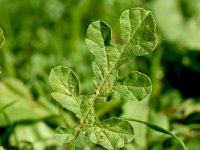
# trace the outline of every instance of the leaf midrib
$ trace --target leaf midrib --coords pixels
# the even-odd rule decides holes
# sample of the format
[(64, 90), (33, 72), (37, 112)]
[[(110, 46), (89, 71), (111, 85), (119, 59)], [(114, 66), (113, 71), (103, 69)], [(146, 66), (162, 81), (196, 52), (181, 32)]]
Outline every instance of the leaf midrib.
[[(115, 63), (110, 69), (107, 74), (103, 79), (99, 87), (96, 91), (95, 97), (92, 102), (92, 106), (91, 104), (89, 108), (88, 109), (88, 110), (83, 118), (83, 123), (85, 120), (85, 119), (93, 106), (95, 101), (96, 101), (96, 99), (101, 92), (100, 92), (102, 87), (103, 87), (104, 84), (106, 80), (113, 70), (114, 70), (118, 63), (122, 55), (125, 51), (127, 46), (129, 43), (128, 43), (121, 53), (120, 52), (118, 48), (116, 47), (114, 48), (117, 48), (119, 52), (120, 53), (119, 57)], [(150, 11), (147, 16), (146, 14), (146, 17), (141, 21), (140, 26), (144, 20), (150, 13)], [(91, 40), (89, 41), (95, 42), (93, 41), (92, 40), (87, 38), (87, 40)], [(140, 28), (138, 27), (136, 31)], [(135, 35), (134, 33), (132, 37)], [(99, 43), (94, 42), (97, 44)]]
[[(144, 21), (151, 13), (149, 10), (148, 12), (145, 17), (144, 17), (139, 25), (135, 31), (136, 32), (132, 32), (132, 27), (131, 30), (131, 34), (130, 39), (127, 44), (126, 44), (123, 52), (122, 53), (126, 50), (128, 46), (131, 42), (130, 42), (133, 37), (135, 37), (135, 35), (140, 27), (141, 25)], [(129, 22), (131, 25), (130, 16), (130, 9), (129, 12)], [(143, 10), (142, 8), (141, 10)]]
[[(121, 53), (120, 52), (118, 48), (116, 47), (118, 50), (120, 54), (120, 55), (116, 62), (113, 66), (113, 68), (112, 66), (108, 73), (103, 80), (101, 85), (100, 86), (97, 91), (100, 93), (100, 91), (104, 84), (106, 80), (112, 71), (114, 70), (118, 63), (122, 55), (126, 50), (127, 46), (128, 46), (131, 40), (129, 40), (129, 43), (127, 43), (125, 47)], [(130, 39), (132, 39), (135, 35), (137, 31), (143, 22), (147, 17), (148, 15), (149, 17), (150, 12), (148, 12), (148, 13), (141, 22), (136, 31), (131, 37)], [(130, 11), (129, 12), (130, 14)], [(130, 19), (129, 20), (130, 22)], [(131, 25), (131, 22), (130, 23)], [(106, 46), (105, 47), (106, 49)]]
[[(93, 106), (94, 108), (94, 103), (96, 100), (98, 96), (101, 92), (101, 90), (106, 80), (111, 73), (116, 67), (122, 55), (126, 50), (127, 47), (129, 43), (123, 48), (123, 52), (122, 50), (121, 54), (118, 48), (118, 47), (115, 46), (115, 48), (117, 48), (119, 53), (120, 53), (119, 57), (115, 63), (110, 69), (105, 77), (104, 79), (103, 77), (103, 80), (99, 87), (96, 91), (96, 92), (95, 96), (90, 105), (88, 108), (88, 109), (83, 118), (79, 126), (80, 131), (81, 129), (84, 124), (85, 120), (87, 117), (92, 108)], [(139, 26), (136, 31), (137, 31), (143, 22), (150, 13), (149, 11), (148, 13), (145, 17), (141, 22)], [(132, 38), (133, 38), (135, 34), (133, 34)], [(87, 38), (87, 40), (93, 41), (91, 40)]]

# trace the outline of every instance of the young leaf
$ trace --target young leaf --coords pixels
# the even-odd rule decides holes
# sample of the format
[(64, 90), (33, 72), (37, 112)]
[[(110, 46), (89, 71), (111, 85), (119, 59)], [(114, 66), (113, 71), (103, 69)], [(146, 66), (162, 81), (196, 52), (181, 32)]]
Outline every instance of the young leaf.
[(127, 10), (121, 15), (120, 20), (121, 40), (121, 46), (122, 44), (124, 48), (123, 52), (124, 51), (122, 58), (125, 57), (127, 62), (127, 59), (131, 59), (135, 56), (140, 56), (151, 53), (154, 49), (156, 45), (155, 27), (156, 27), (155, 21), (153, 16), (152, 13), (141, 8), (137, 8), (135, 9), (131, 9)]
[(92, 64), (92, 68), (95, 75), (93, 82), (97, 90), (96, 91), (98, 94), (98, 96), (104, 98), (108, 96), (112, 88), (115, 81), (117, 72), (116, 71), (115, 66), (120, 56), (120, 54), (117, 48), (111, 42), (111, 30), (109, 26), (104, 22), (100, 21), (95, 21), (97, 22), (94, 22), (88, 27), (86, 37), (86, 43), (88, 47), (94, 58), (94, 60)]
[(123, 13), (120, 20), (121, 24), (121, 36), (122, 42), (118, 45), (113, 43), (111, 27), (103, 21), (98, 21), (94, 22), (88, 27), (86, 35), (86, 43), (93, 56), (94, 60), (92, 64), (92, 68), (95, 75), (93, 81), (96, 90), (93, 94), (83, 95), (79, 95), (79, 86), (77, 78), (71, 69), (63, 67), (59, 67), (55, 68), (51, 71), (49, 79), (53, 90), (52, 96), (65, 108), (74, 113), (80, 120), (75, 132), (73, 133), (67, 130), (64, 131), (59, 129), (59, 135), (61, 142), (65, 142), (71, 144), (71, 141), (75, 141), (80, 132), (86, 133), (91, 141), (108, 149), (121, 148), (127, 143), (132, 142), (134, 133), (132, 126), (125, 120), (117, 118), (111, 118), (100, 122), (95, 113), (95, 108), (94, 106), (96, 101), (103, 101), (115, 99), (130, 100), (143, 100), (150, 94), (152, 86), (149, 78), (145, 75), (136, 71), (129, 74), (121, 78), (118, 77), (118, 70), (120, 66), (137, 56), (141, 56), (152, 52), (156, 45), (155, 28), (155, 21), (150, 12), (140, 8), (130, 9)]
[(54, 68), (51, 72), (49, 77), (50, 83), (54, 92), (60, 92), (66, 95), (74, 97), (75, 96), (79, 95), (79, 84), (78, 80), (76, 76), (70, 68), (64, 67), (59, 66), (59, 67)]
[(63, 143), (67, 143), (71, 142), (71, 141), (73, 138), (75, 132), (75, 128), (72, 128), (72, 130), (70, 130), (64, 127), (59, 127), (55, 130), (55, 134), (57, 141), (58, 139), (61, 143), (65, 144)]
[(85, 130), (87, 130), (86, 132), (91, 141), (97, 144), (99, 144), (103, 146), (108, 149), (120, 148), (124, 147), (124, 144), (127, 143), (131, 142), (133, 139), (133, 127), (127, 121), (117, 118), (111, 118), (101, 122), (99, 121), (96, 122), (93, 126), (89, 127)]
[(53, 98), (59, 102), (63, 107), (73, 112), (78, 118), (80, 114), (80, 102), (77, 97), (79, 94), (79, 82), (72, 70), (66, 67), (62, 67), (60, 66), (53, 69), (52, 70), (49, 77), (50, 84), (51, 84), (53, 92), (52, 94)]
[(117, 80), (113, 88), (113, 99), (118, 99), (131, 100), (142, 100), (149, 95), (152, 89), (151, 81), (150, 81), (149, 77), (139, 72), (135, 71), (122, 78)]
[[(155, 22), (151, 12), (140, 8), (130, 9), (126, 11), (122, 14), (120, 18), (121, 38), (121, 45), (115, 46), (112, 42), (111, 30), (109, 26), (105, 23), (101, 21), (97, 21), (91, 24), (88, 28), (86, 36), (86, 43), (90, 51), (93, 55), (94, 59), (92, 67), (93, 67), (93, 71), (95, 75), (94, 81), (93, 81), (96, 88), (96, 92), (98, 93), (98, 98), (104, 100), (111, 95), (113, 87), (117, 78), (118, 67), (125, 63), (134, 58), (134, 56), (139, 56), (147, 54), (153, 51), (156, 45), (155, 27)], [(150, 91), (145, 95), (149, 95)]]
[(97, 120), (95, 114), (94, 102), (95, 96), (94, 94), (90, 95), (89, 95), (82, 97), (82, 102), (80, 107), (81, 109), (81, 116), (82, 114), (81, 122), (85, 124), (84, 125), (83, 127), (85, 126), (89, 126), (93, 125), (96, 121)]
[(4, 42), (4, 37), (2, 29), (0, 27), (0, 48), (1, 48)]

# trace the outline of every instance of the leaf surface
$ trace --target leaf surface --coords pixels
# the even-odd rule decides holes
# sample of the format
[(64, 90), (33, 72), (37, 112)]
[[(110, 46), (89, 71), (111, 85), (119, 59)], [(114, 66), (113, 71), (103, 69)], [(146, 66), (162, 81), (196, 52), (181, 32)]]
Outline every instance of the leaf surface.
[(118, 99), (129, 100), (140, 100), (138, 101), (145, 99), (150, 93), (152, 89), (151, 81), (150, 81), (149, 77), (139, 72), (135, 71), (126, 76), (116, 81), (116, 82), (113, 88), (113, 99), (120, 100)]
[(121, 59), (121, 63), (126, 62), (133, 58), (135, 56), (140, 56), (145, 55), (150, 53), (155, 49), (157, 41), (156, 42), (156, 37), (155, 30), (156, 26), (154, 18), (151, 12), (143, 9), (141, 8), (132, 8), (134, 9), (130, 9), (123, 12), (120, 18), (120, 22), (121, 40), (122, 49), (121, 52), (122, 54)]
[(128, 122), (118, 118), (111, 118), (100, 122), (96, 122), (96, 124), (91, 127), (88, 128), (87, 133), (91, 141), (97, 144), (99, 144), (103, 146), (108, 149), (120, 148), (124, 147), (124, 144), (127, 143), (131, 142), (133, 139), (133, 130), (132, 126)]
[(116, 78), (115, 73), (116, 75), (115, 65), (118, 60), (120, 56), (120, 54), (117, 48), (112, 44), (111, 43), (111, 37), (112, 39), (111, 32), (111, 28), (105, 22), (99, 21), (95, 21), (97, 22), (94, 22), (88, 27), (86, 37), (86, 43), (88, 47), (94, 58), (94, 60), (92, 64), (92, 68), (95, 75), (93, 82), (97, 90), (100, 94), (99, 96), (107, 96), (109, 92), (110, 94), (110, 89), (112, 89), (114, 82)]
[(122, 14), (120, 19), (121, 39), (121, 43), (115, 45), (112, 35), (112, 31), (109, 25), (102, 21), (97, 21), (90, 24), (87, 30), (86, 37), (86, 44), (93, 57), (92, 67), (94, 75), (93, 82), (96, 90), (91, 94), (85, 95), (79, 95), (79, 84), (75, 75), (71, 69), (63, 67), (59, 67), (55, 68), (51, 71), (49, 79), (53, 90), (52, 96), (65, 108), (74, 113), (80, 120), (77, 126), (77, 130), (72, 138), (71, 131), (64, 129), (59, 129), (58, 134), (61, 142), (63, 142), (71, 144), (71, 140), (75, 141), (76, 137), (81, 132), (85, 133), (93, 143), (98, 144), (108, 149), (123, 148), (124, 144), (132, 141), (134, 133), (133, 129), (129, 122), (119, 118), (111, 118), (100, 122), (95, 113), (95, 103), (98, 101), (106, 101), (114, 99), (119, 100), (143, 100), (150, 94), (152, 87), (150, 79), (145, 75), (136, 71), (129, 74), (121, 78), (118, 75), (118, 70), (120, 66), (128, 62), (136, 56), (141, 56), (149, 53), (153, 51), (156, 45), (155, 26), (155, 22), (151, 12), (140, 8), (130, 9)]
[(65, 108), (71, 111), (79, 117), (80, 113), (80, 102), (77, 97), (79, 94), (79, 82), (76, 76), (70, 68), (64, 67), (63, 67), (60, 66), (53, 69), (52, 70), (49, 77), (49, 80), (52, 87), (52, 95), (54, 99), (58, 102)]
[[(118, 69), (122, 64), (126, 63), (132, 59), (136, 56), (140, 56), (151, 53), (154, 49), (156, 45), (155, 26), (156, 28), (155, 21), (150, 11), (145, 10), (140, 8), (130, 9), (126, 11), (121, 15), (120, 19), (121, 41), (120, 45), (116, 46), (110, 41), (112, 41), (111, 30), (109, 26), (105, 23), (101, 21), (97, 21), (92, 23), (88, 28), (86, 38), (86, 43), (88, 47), (94, 58), (93, 65), (92, 64), (94, 74), (95, 74), (94, 80), (94, 84), (97, 90), (98, 96), (101, 99), (105, 100), (111, 93), (113, 88), (116, 83), (118, 79), (117, 74)], [(141, 95), (138, 95), (136, 99), (142, 100), (145, 94), (143, 90)], [(150, 90), (148, 90), (147, 95), (149, 94)], [(118, 92), (119, 94), (122, 92)]]
[(57, 140), (64, 144), (64, 143), (68, 143), (72, 141), (70, 140), (72, 140), (74, 135), (75, 129), (73, 128), (70, 130), (64, 127), (58, 127), (55, 131), (55, 135)]

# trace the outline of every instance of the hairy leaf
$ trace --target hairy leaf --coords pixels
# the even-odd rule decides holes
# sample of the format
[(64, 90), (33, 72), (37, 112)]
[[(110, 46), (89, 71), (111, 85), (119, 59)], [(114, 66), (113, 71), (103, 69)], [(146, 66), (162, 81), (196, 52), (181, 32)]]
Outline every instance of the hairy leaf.
[(58, 127), (55, 131), (55, 135), (57, 140), (58, 140), (62, 143), (67, 143), (71, 142), (71, 141), (73, 138), (75, 130), (73, 127), (72, 130), (70, 130), (64, 127)]
[(4, 37), (2, 29), (0, 27), (0, 48), (1, 48), (4, 42)]
[(93, 67), (93, 71), (95, 75), (94, 82), (98, 94), (98, 98), (105, 100), (111, 93), (114, 85), (117, 78), (117, 71), (119, 66), (125, 63), (134, 58), (134, 56), (141, 56), (149, 53), (153, 51), (156, 45), (155, 26), (155, 22), (153, 17), (150, 11), (147, 11), (143, 9), (138, 8), (134, 9), (130, 9), (126, 11), (122, 14), (120, 18), (121, 40), (121, 44), (115, 47), (112, 42), (111, 30), (109, 26), (105, 23), (101, 21), (97, 21), (92, 23), (88, 28), (86, 38), (86, 43), (90, 51), (93, 55), (94, 59), (92, 67)]
[(75, 141), (80, 132), (84, 132), (94, 144), (98, 144), (108, 149), (123, 148), (124, 144), (132, 141), (134, 133), (131, 125), (125, 120), (117, 118), (111, 118), (100, 122), (95, 113), (95, 101), (106, 101), (114, 99), (119, 100), (143, 100), (150, 94), (152, 87), (150, 79), (145, 75), (136, 71), (129, 74), (121, 78), (118, 77), (118, 70), (120, 66), (134, 58), (136, 56), (141, 56), (152, 52), (156, 45), (155, 26), (154, 18), (150, 12), (140, 8), (130, 9), (124, 12), (120, 18), (121, 38), (121, 43), (117, 44), (113, 43), (112, 32), (108, 24), (102, 21), (96, 21), (89, 25), (86, 35), (86, 43), (88, 48), (93, 56), (92, 69), (93, 69), (94, 77), (93, 82), (96, 90), (92, 94), (84, 95), (79, 95), (79, 84), (75, 75), (71, 69), (63, 67), (59, 67), (55, 68), (51, 71), (49, 79), (53, 90), (52, 96), (65, 108), (74, 113), (80, 120), (74, 133), (67, 129), (58, 128), (57, 132), (61, 142), (72, 144), (70, 141)]
[(81, 109), (81, 113), (82, 117), (81, 120), (83, 120), (85, 125), (83, 126), (89, 126), (95, 123), (96, 119), (95, 113), (94, 102), (95, 96), (94, 94), (92, 95), (85, 96), (82, 98), (82, 102), (80, 107)]
[(107, 96), (112, 88), (115, 80), (116, 78), (116, 71), (115, 66), (120, 56), (120, 54), (117, 48), (111, 42), (111, 28), (105, 23), (101, 21), (98, 21), (94, 22), (88, 27), (86, 37), (86, 43), (90, 51), (94, 57), (94, 60), (92, 64), (93, 71), (95, 75), (95, 76), (93, 81), (98, 93), (100, 93), (99, 97), (100, 96)]
[(97, 144), (99, 144), (103, 146), (108, 149), (120, 148), (124, 147), (124, 144), (127, 143), (131, 142), (133, 139), (133, 127), (128, 122), (118, 118), (111, 118), (101, 122), (99, 121), (97, 122), (92, 126), (87, 129), (87, 133), (91, 141)]
[(139, 72), (135, 71), (122, 78), (117, 80), (113, 88), (113, 99), (119, 100), (117, 99), (132, 100), (142, 100), (146, 98), (150, 93), (152, 89), (152, 87), (150, 79), (145, 75)]
[(76, 76), (70, 68), (64, 67), (59, 66), (59, 67), (54, 68), (51, 72), (49, 77), (50, 83), (54, 92), (60, 92), (66, 95), (71, 96), (73, 97), (78, 95), (79, 93), (79, 83), (77, 78), (76, 77)]
[(135, 8), (137, 9), (131, 9), (127, 10), (121, 15), (120, 20), (121, 40), (121, 44), (124, 47), (123, 52), (122, 59), (128, 60), (133, 58), (135, 56), (140, 56), (151, 53), (154, 49), (156, 45), (155, 27), (156, 27), (155, 21), (151, 12), (140, 8)]
[(80, 103), (76, 96), (80, 95), (79, 94), (79, 82), (72, 70), (66, 67), (62, 67), (60, 66), (53, 69), (52, 70), (49, 77), (49, 80), (52, 87), (53, 92), (52, 95), (54, 98), (56, 100), (65, 108), (71, 111), (79, 117), (80, 113)]

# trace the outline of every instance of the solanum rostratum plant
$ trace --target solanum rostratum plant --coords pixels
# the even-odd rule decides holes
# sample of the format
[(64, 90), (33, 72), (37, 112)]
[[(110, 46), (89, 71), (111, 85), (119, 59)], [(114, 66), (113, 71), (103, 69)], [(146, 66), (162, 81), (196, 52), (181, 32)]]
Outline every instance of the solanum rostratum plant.
[(95, 114), (95, 108), (94, 106), (95, 102), (104, 102), (112, 100), (138, 100), (140, 101), (144, 99), (150, 94), (152, 87), (149, 77), (137, 71), (134, 71), (125, 76), (121, 77), (118, 76), (118, 71), (119, 67), (133, 59), (136, 56), (142, 56), (150, 53), (156, 48), (156, 37), (155, 32), (156, 24), (153, 16), (151, 12), (140, 8), (133, 8), (135, 9), (130, 9), (123, 12), (120, 18), (120, 34), (121, 42), (118, 44), (113, 43), (112, 32), (108, 24), (102, 21), (96, 21), (89, 25), (86, 36), (86, 42), (87, 46), (94, 58), (92, 65), (94, 76), (93, 81), (95, 88), (94, 94), (82, 95), (79, 94), (79, 82), (74, 72), (69, 68), (60, 66), (53, 69), (50, 74), (49, 79), (52, 89), (52, 95), (55, 100), (68, 110), (74, 113), (79, 120), (79, 123), (74, 127), (70, 129), (62, 127), (56, 128), (56, 136), (62, 143), (68, 143), (68, 147), (71, 149), (75, 149), (75, 141), (81, 132), (87, 136), (94, 143), (102, 146), (108, 149), (120, 148), (124, 147), (124, 144), (132, 141), (134, 137), (134, 132), (133, 128), (129, 122), (121, 118), (114, 117), (100, 121)]

